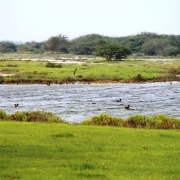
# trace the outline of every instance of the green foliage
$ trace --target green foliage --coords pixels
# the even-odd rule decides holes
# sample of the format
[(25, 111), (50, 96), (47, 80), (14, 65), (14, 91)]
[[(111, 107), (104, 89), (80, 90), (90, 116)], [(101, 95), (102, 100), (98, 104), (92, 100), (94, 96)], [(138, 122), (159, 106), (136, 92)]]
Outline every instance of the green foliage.
[(151, 126), (152, 128), (161, 129), (180, 129), (180, 120), (177, 118), (172, 118), (165, 115), (161, 115), (161, 114), (159, 115), (154, 115), (154, 116), (150, 118)]
[(178, 47), (170, 45), (168, 45), (164, 47), (162, 52), (163, 56), (178, 56), (176, 55), (180, 54), (180, 49), (178, 49)]
[(105, 114), (101, 114), (97, 116), (94, 116), (91, 118), (87, 120), (82, 121), (81, 124), (90, 125), (101, 125), (126, 127), (135, 128), (143, 128), (162, 129), (180, 129), (180, 119), (176, 118), (169, 117), (165, 115), (157, 115), (150, 117), (148, 117), (144, 115), (139, 115), (139, 114), (131, 116), (126, 119), (123, 119), (119, 117), (113, 117), (109, 115)]
[(108, 126), (106, 125), (111, 126), (122, 126), (123, 122), (123, 119), (117, 117), (113, 117), (107, 114), (101, 114), (97, 116), (93, 116), (91, 119), (87, 120), (85, 120), (81, 123), (83, 124), (90, 125), (97, 125)]
[(68, 41), (66, 36), (60, 34), (59, 36), (53, 36), (51, 37), (47, 40), (45, 45), (44, 48), (46, 51), (50, 51), (48, 50), (55, 52), (68, 53), (69, 43), (69, 41)]
[(62, 65), (61, 64), (48, 62), (47, 64), (46, 62), (46, 67), (51, 68), (62, 68)]
[(149, 117), (142, 115), (137, 115), (131, 116), (124, 121), (124, 125), (122, 126), (126, 127), (141, 128), (145, 128), (162, 129), (180, 129), (180, 119), (166, 116), (167, 115), (163, 115), (159, 114), (161, 115), (155, 115), (151, 117)]
[(49, 122), (64, 123), (64, 121), (60, 118), (59, 117), (54, 115), (50, 112), (45, 112), (43, 109), (42, 111), (38, 110), (37, 111), (33, 111), (29, 112), (25, 111), (20, 112), (18, 111), (10, 115), (10, 120), (15, 121), (33, 122)]
[(116, 44), (110, 44), (106, 43), (98, 47), (96, 51), (96, 55), (99, 56), (103, 57), (107, 60), (113, 60), (111, 59), (117, 60), (121, 60), (122, 58), (126, 58), (127, 56), (131, 54), (130, 50), (127, 49), (127, 48), (120, 46)]
[[(176, 56), (180, 56), (180, 35), (174, 36), (176, 35), (159, 35), (155, 33), (147, 32), (143, 32), (137, 35), (122, 37), (112, 37), (104, 36), (97, 34), (90, 34), (78, 37), (72, 40), (68, 40), (68, 37), (61, 34), (58, 36), (54, 36), (50, 37), (47, 41), (41, 42), (27, 42), (23, 44), (17, 45), (11, 42), (0, 42), (0, 53), (16, 52), (20, 53), (37, 54), (44, 52), (64, 53), (69, 53), (81, 55), (92, 55), (96, 54), (96, 50), (98, 46), (102, 46), (106, 44), (115, 44), (128, 49), (128, 51), (134, 54), (153, 56), (161, 55), (167, 57)], [(122, 51), (120, 56), (116, 54), (116, 59), (124, 58), (124, 54), (122, 57)]]
[(142, 115), (136, 114), (138, 115), (130, 116), (129, 119), (128, 117), (126, 121), (124, 121), (124, 126), (127, 127), (140, 128), (147, 127), (149, 126), (148, 121), (149, 123), (149, 118), (143, 115)]
[(153, 40), (149, 40), (143, 44), (142, 49), (142, 53), (143, 51), (144, 55), (149, 55), (150, 56), (157, 55), (157, 42), (156, 41), (152, 39)]
[[(92, 118), (85, 120), (84, 120), (79, 124), (86, 125), (90, 125), (111, 126), (127, 127), (134, 128), (142, 128), (163, 129), (180, 129), (180, 119), (160, 114), (161, 115), (155, 115), (151, 117), (148, 117), (144, 115), (140, 115), (138, 114), (131, 116), (126, 119), (120, 118), (122, 117), (117, 117), (111, 116), (107, 114), (99, 114), (101, 115), (93, 116)], [(52, 114), (52, 112), (47, 112), (43, 110), (38, 110), (29, 112), (25, 111), (21, 111), (21, 112), (18, 111), (10, 115), (7, 115), (5, 111), (1, 110), (0, 111), (0, 120), (16, 121), (27, 122), (50, 122), (63, 123), (67, 122), (63, 120), (59, 117)]]
[(17, 50), (17, 48), (15, 44), (11, 42), (5, 41), (1, 42), (0, 43), (0, 53), (10, 53), (18, 51)]
[(10, 120), (15, 121), (21, 121), (28, 122), (28, 117), (29, 119), (28, 115), (29, 117), (29, 112), (24, 111), (20, 112), (18, 111), (10, 115)]
[(9, 119), (9, 115), (6, 114), (6, 112), (0, 109), (0, 120), (8, 120)]
[(38, 54), (43, 52), (42, 47), (42, 43), (31, 42), (29, 43), (28, 41), (27, 43), (20, 45), (17, 46), (17, 49), (18, 53), (29, 53)]
[(136, 76), (132, 79), (136, 82), (142, 82), (146, 81), (146, 77), (145, 79), (141, 74), (137, 74), (137, 76)]
[(18, 65), (16, 64), (7, 64), (6, 67), (18, 67)]
[(71, 53), (84, 55), (85, 54), (87, 55), (94, 54), (96, 50), (96, 48), (98, 45), (102, 45), (104, 41), (103, 38), (104, 40), (103, 36), (96, 34), (91, 34), (89, 35), (81, 36), (72, 40), (71, 42), (70, 51)]

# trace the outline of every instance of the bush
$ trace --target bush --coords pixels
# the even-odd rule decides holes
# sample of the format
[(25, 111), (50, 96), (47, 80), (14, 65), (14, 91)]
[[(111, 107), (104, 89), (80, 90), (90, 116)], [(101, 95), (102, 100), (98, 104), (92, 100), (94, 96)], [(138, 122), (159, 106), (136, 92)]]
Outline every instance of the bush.
[(139, 127), (137, 128), (148, 127), (149, 125), (149, 118), (143, 115), (137, 115), (139, 114), (132, 116), (131, 116), (124, 122), (124, 126), (127, 127), (133, 127), (135, 128)]
[(57, 116), (54, 115), (50, 112), (46, 112), (42, 110), (42, 111), (37, 110), (37, 111), (28, 112), (24, 111), (20, 112), (18, 111), (13, 114), (10, 115), (10, 120), (16, 121), (33, 122), (50, 122), (65, 123), (62, 119)]
[(10, 115), (10, 120), (17, 121), (23, 121), (27, 122), (28, 120), (28, 115), (29, 113), (25, 111), (20, 112), (19, 111), (15, 112), (15, 113)]
[(105, 114), (101, 114), (97, 116), (94, 116), (90, 119), (82, 121), (81, 125), (82, 124), (91, 125), (97, 125), (108, 126), (106, 125), (113, 126), (121, 126), (122, 128), (123, 123), (123, 119), (117, 117), (113, 117), (109, 115)]
[(142, 82), (146, 81), (146, 78), (141, 75), (142, 74), (137, 74), (137, 76), (133, 77), (133, 80), (138, 82)]
[(6, 113), (6, 112), (0, 109), (0, 119), (3, 120), (8, 120), (9, 118), (9, 117)]
[(53, 63), (48, 62), (47, 64), (46, 62), (46, 67), (53, 68), (62, 68), (62, 65), (61, 64)]
[(180, 129), (180, 120), (176, 118), (165, 116), (167, 115), (157, 115), (153, 116), (150, 118), (152, 123), (151, 126), (152, 128), (161, 129)]
[(147, 117), (143, 115), (136, 115), (129, 117), (124, 123), (124, 127), (142, 128), (146, 128), (161, 129), (180, 129), (180, 120), (176, 118), (172, 118), (165, 115), (155, 115), (151, 117)]

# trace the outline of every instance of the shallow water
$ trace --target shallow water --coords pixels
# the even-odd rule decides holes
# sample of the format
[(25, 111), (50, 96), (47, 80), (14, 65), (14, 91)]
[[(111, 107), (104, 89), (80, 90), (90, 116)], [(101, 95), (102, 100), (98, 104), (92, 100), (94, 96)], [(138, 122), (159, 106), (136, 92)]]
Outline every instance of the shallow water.
[[(83, 120), (102, 113), (106, 113), (113, 116), (116, 116), (125, 118), (131, 115), (138, 114), (142, 114), (150, 116), (157, 114), (165, 114), (171, 116), (180, 118), (180, 82), (173, 82), (172, 84), (168, 83), (156, 83), (134, 84), (112, 84), (108, 85), (78, 84), (66, 84), (62, 85), (56, 84), (52, 84), (51, 86), (43, 85), (0, 85), (0, 109), (4, 110), (8, 113), (12, 113), (16, 111), (24, 111), (41, 110), (50, 111), (55, 114), (59, 116), (66, 121), (73, 122), (79, 122)], [(130, 110), (126, 110), (124, 107), (130, 104)], [(20, 105), (16, 108), (14, 106), (15, 102)], [(122, 102), (117, 102), (118, 98), (122, 98)]]

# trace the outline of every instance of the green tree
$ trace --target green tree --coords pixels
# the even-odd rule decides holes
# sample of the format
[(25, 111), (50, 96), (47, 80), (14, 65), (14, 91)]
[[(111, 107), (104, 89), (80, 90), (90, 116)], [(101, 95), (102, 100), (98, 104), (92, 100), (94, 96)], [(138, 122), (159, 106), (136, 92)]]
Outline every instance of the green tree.
[(157, 45), (156, 40), (152, 39), (149, 40), (149, 39), (143, 44), (142, 48), (142, 52), (146, 55), (153, 56), (153, 55), (157, 55)]
[(2, 41), (4, 42), (0, 42), (0, 53), (4, 53), (15, 52), (17, 51), (17, 47), (14, 43), (6, 41)]
[(116, 45), (118, 44), (112, 44), (106, 43), (98, 47), (96, 51), (96, 55), (99, 56), (103, 57), (107, 60), (109, 60), (109, 61), (113, 59), (116, 60), (120, 60), (127, 57), (127, 56), (131, 54), (131, 51), (128, 49), (122, 46)]
[(42, 53), (42, 48), (41, 50), (42, 46), (42, 43), (38, 43), (38, 42), (33, 41), (31, 42), (26, 42), (25, 44), (17, 45), (17, 51), (21, 53), (30, 53), (28, 52), (36, 54), (41, 53)]
[(46, 41), (45, 50), (48, 50), (57, 52), (68, 53), (69, 43), (69, 42), (66, 36), (60, 34), (59, 36), (53, 36), (51, 37)]
[(104, 42), (102, 42), (103, 40), (103, 36), (96, 34), (88, 34), (90, 35), (81, 36), (71, 41), (71, 43), (70, 52), (71, 52), (75, 54), (78, 54), (85, 55), (83, 54), (90, 55), (94, 54), (98, 45), (101, 45), (99, 44)]
[(176, 56), (180, 53), (179, 52), (178, 48), (174, 46), (168, 45), (169, 46), (164, 47), (163, 52), (163, 56)]

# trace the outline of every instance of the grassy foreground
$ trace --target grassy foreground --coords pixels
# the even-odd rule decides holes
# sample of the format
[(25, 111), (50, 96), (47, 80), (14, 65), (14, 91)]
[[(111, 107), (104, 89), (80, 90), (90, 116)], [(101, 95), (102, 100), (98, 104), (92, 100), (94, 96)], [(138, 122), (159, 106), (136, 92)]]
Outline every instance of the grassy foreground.
[(106, 127), (98, 126), (76, 125), (69, 124), (22, 122), (0, 121), (0, 180), (15, 179), (22, 179), (27, 180), (31, 179), (36, 180), (48, 179), (52, 180), (59, 179), (67, 180), (72, 179), (96, 179), (108, 179), (117, 180), (121, 179), (126, 180), (128, 179), (133, 180), (146, 180), (151, 179), (155, 180), (164, 179), (180, 179), (180, 140), (180, 134), (178, 130), (164, 130), (142, 129), (136, 129), (115, 127), (105, 126)]

